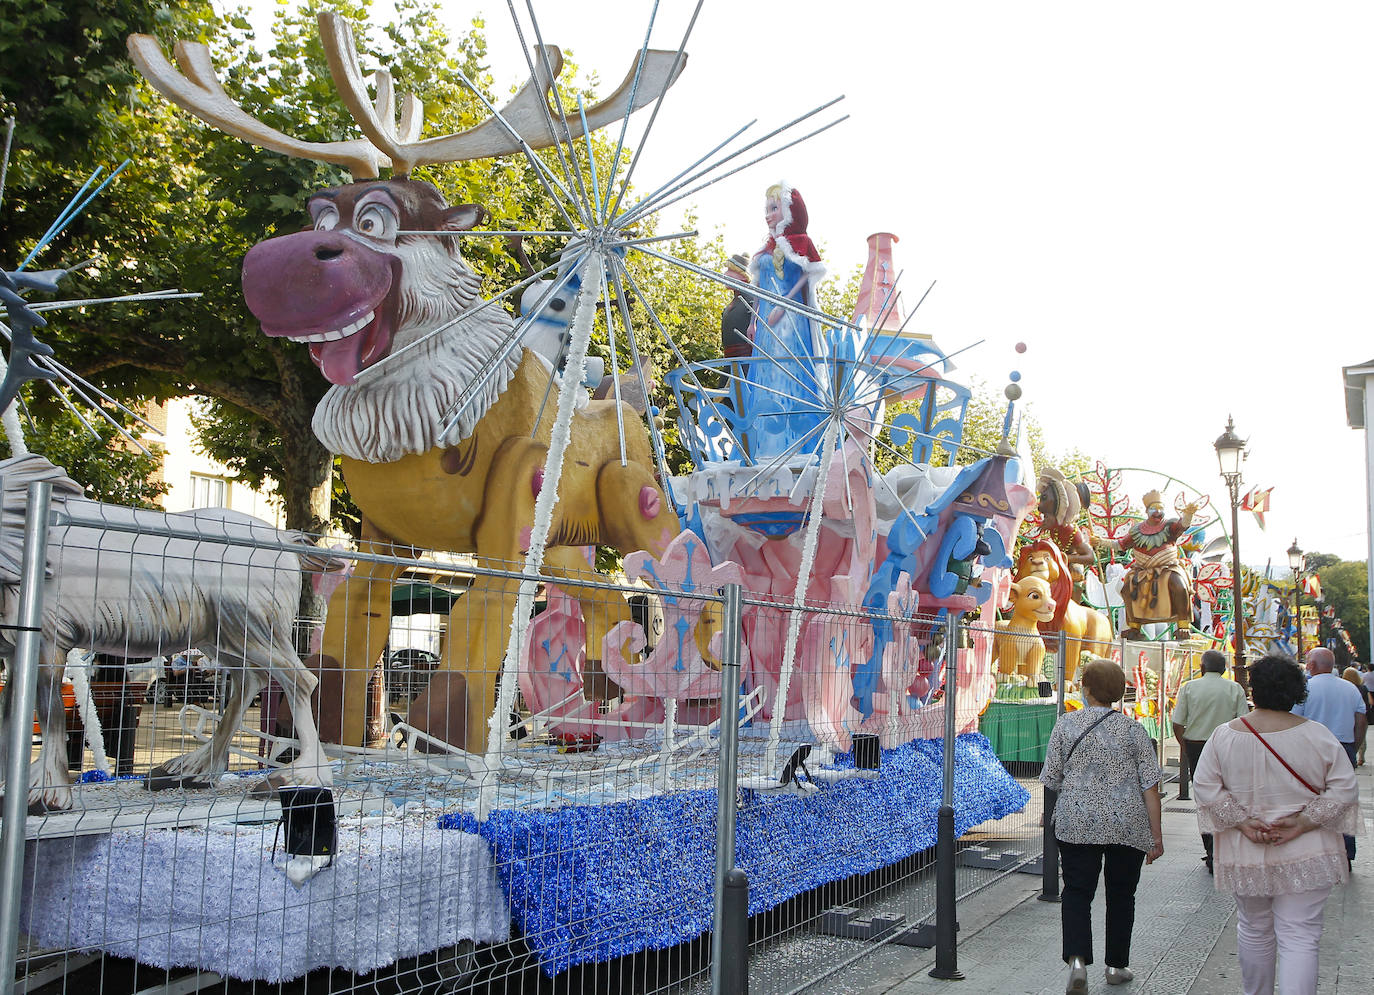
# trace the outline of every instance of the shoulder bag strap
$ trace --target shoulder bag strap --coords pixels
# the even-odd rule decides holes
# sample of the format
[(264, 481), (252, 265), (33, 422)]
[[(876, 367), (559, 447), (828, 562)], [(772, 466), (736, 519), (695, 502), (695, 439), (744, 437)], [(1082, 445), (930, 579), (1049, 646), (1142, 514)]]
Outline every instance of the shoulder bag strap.
[(1320, 791), (1314, 787), (1291, 767), (1250, 723), (1247, 718), (1242, 717), (1241, 721), (1259, 740), (1264, 747), (1277, 759), (1284, 768), (1306, 788), (1315, 795), (1321, 795)]
[(1080, 744), (1086, 737), (1090, 733), (1099, 725), (1116, 712), (1110, 709), (1097, 719), (1073, 742), (1065, 756), (1063, 763), (1066, 770), (1068, 762), (1074, 752)]

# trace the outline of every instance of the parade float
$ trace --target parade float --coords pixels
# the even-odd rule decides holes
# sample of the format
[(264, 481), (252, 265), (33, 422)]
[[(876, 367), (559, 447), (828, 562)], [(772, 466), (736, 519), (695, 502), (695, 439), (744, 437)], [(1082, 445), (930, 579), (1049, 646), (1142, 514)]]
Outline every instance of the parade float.
[[(1025, 520), (1018, 543), (1016, 578), (1039, 577), (1048, 583), (1053, 615), (1038, 625), (1046, 656), (1040, 672), (999, 665), (999, 691), (982, 725), (1003, 761), (1040, 762), (1054, 719), (1052, 704), (1030, 690), (1034, 676), (1056, 681), (1057, 655), (1062, 642), (1068, 707), (1079, 707), (1072, 694), (1075, 670), (1093, 655), (1120, 662), (1127, 676), (1132, 711), (1154, 739), (1169, 734), (1169, 714), (1181, 683), (1200, 674), (1200, 653), (1212, 649), (1233, 654), (1235, 623), (1229, 537), (1222, 521), (1211, 513), (1208, 496), (1166, 472), (1134, 467), (1109, 467), (1100, 463), (1071, 479), (1053, 467), (1043, 470), (1037, 483), (1037, 507)], [(1241, 580), (1246, 650), (1251, 660), (1270, 652), (1292, 653), (1293, 635), (1283, 586), (1244, 567)], [(1011, 651), (1024, 653), (1030, 637), (1023, 633)], [(1005, 627), (1017, 628), (1015, 606)]]
[[(687, 62), (684, 52), (642, 49), (624, 83), (602, 102), (564, 115), (556, 47), (537, 48), (530, 82), (484, 123), (458, 134), (422, 139), (423, 109), (407, 97), (398, 123), (390, 76), (378, 70), (370, 93), (345, 19), (324, 12), (319, 27), (335, 84), (364, 139), (303, 143), (252, 119), (222, 90), (204, 45), (178, 42), (174, 67), (151, 36), (130, 37), (130, 54), (156, 90), (218, 129), (269, 149), (348, 167), (355, 182), (311, 195), (306, 230), (260, 242), (242, 262), (243, 296), (265, 335), (304, 344), (329, 385), (313, 430), (339, 456), (367, 541), (347, 570), (330, 595), (319, 651), (304, 662), (319, 685), (315, 718), (328, 762), (318, 761), (308, 709), (295, 694), (295, 759), (271, 762), (266, 791), (225, 768), (225, 748), (239, 715), (223, 715), (205, 747), (143, 782), (89, 777), (46, 800), (60, 812), (30, 819), (24, 928), (35, 942), (113, 953), (155, 966), (192, 966), (240, 979), (285, 980), (326, 965), (360, 972), (460, 942), (497, 943), (517, 931), (547, 973), (695, 939), (711, 926), (715, 739), (723, 722), (740, 725), (737, 863), (750, 874), (749, 912), (760, 913), (815, 887), (896, 864), (934, 844), (946, 710), (955, 708), (957, 832), (1021, 809), (1029, 798), (974, 730), (995, 688), (993, 626), (961, 642), (949, 634), (962, 614), (981, 608), (988, 618), (1011, 589), (1015, 537), (1034, 498), (1010, 442), (1013, 411), (999, 451), (966, 459), (961, 437), (969, 390), (945, 379), (949, 358), (927, 338), (907, 335), (890, 259), (892, 236), (876, 235), (855, 315), (824, 314), (814, 291), (824, 272), (800, 191), (778, 182), (763, 197), (766, 238), (735, 276), (724, 277), (662, 253), (633, 226), (668, 196), (625, 202), (627, 178), (590, 171), (590, 189), (556, 177), (534, 151), (553, 147), (574, 159), (593, 133), (661, 100)], [(480, 204), (450, 205), (436, 188), (409, 175), (416, 166), (520, 154), (533, 165), (569, 228), (558, 262), (490, 295), (462, 257), (463, 239), (483, 232)], [(366, 680), (386, 641), (392, 583), (430, 550), (469, 553), (479, 579), (450, 614), (440, 669), (379, 749), (364, 742)], [(689, 363), (651, 310), (649, 327), (629, 328), (627, 296), (652, 300), (625, 261), (635, 251), (688, 268), (747, 302), (749, 347), (717, 360)], [(627, 397), (654, 398), (640, 346), (657, 335), (680, 361), (663, 376), (691, 469), (673, 474), (656, 420)], [(653, 646), (593, 554), (598, 545), (618, 552), (627, 578), (651, 589), (662, 608), (663, 634)], [(739, 584), (746, 599), (739, 633), (725, 632), (719, 591)], [(721, 687), (725, 638), (738, 638), (741, 686)], [(596, 371), (588, 353), (601, 302), (610, 369)], [(239, 696), (255, 692), (267, 670), (247, 648)], [(127, 530), (194, 532), (190, 524), (138, 522)], [(281, 817), (288, 837), (279, 855), (273, 830)], [(328, 815), (325, 846), (308, 832)], [(531, 617), (540, 583), (548, 608)], [(303, 811), (287, 795), (311, 791)], [(879, 748), (861, 759), (857, 737)], [(808, 748), (811, 777), (796, 776)]]

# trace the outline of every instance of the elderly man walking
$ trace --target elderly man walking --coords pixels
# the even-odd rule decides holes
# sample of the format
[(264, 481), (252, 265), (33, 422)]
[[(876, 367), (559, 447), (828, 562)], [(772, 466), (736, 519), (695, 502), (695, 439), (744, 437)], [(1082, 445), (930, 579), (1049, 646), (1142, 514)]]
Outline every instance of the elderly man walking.
[[(1356, 766), (1356, 754), (1359, 744), (1364, 741), (1368, 724), (1364, 701), (1355, 686), (1334, 673), (1335, 659), (1331, 650), (1324, 647), (1316, 647), (1306, 654), (1306, 667), (1308, 675), (1306, 700), (1294, 707), (1293, 713), (1325, 725), (1341, 744), (1349, 758), (1352, 768)], [(1353, 861), (1356, 849), (1354, 836), (1344, 836), (1348, 860)]]
[[(1247, 714), (1249, 707), (1244, 689), (1238, 684), (1225, 678), (1226, 658), (1221, 652), (1210, 650), (1202, 654), (1202, 676), (1182, 684), (1171, 718), (1173, 733), (1186, 756), (1190, 777), (1195, 774), (1197, 765), (1207, 741), (1217, 727)], [(1213, 872), (1213, 834), (1201, 833), (1205, 854), (1204, 858), (1209, 873)]]

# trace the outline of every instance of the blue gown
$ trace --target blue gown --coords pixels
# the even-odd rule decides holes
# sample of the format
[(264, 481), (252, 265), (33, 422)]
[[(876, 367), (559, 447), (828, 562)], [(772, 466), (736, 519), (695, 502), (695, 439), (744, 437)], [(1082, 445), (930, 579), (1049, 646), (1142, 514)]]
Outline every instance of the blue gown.
[[(750, 421), (745, 444), (754, 462), (768, 462), (788, 451), (799, 439), (807, 438), (791, 455), (813, 454), (820, 448), (823, 432), (819, 429), (826, 408), (813, 358), (816, 354), (811, 320), (760, 297), (754, 335), (754, 349), (743, 391), (743, 404)], [(785, 256), (780, 275), (770, 255), (758, 261), (758, 287), (779, 296), (786, 296), (803, 276), (802, 266)], [(798, 302), (814, 308), (814, 294), (809, 281)], [(768, 323), (775, 310), (782, 312), (775, 324)]]

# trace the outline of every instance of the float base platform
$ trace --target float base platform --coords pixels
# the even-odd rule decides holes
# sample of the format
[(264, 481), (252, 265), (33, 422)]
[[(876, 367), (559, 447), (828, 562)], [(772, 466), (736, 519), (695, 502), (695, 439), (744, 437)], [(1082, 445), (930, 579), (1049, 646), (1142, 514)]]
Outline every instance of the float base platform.
[[(325, 966), (360, 972), (469, 940), (479, 944), (505, 941), (514, 925), (549, 976), (576, 965), (674, 946), (705, 934), (711, 924), (716, 804), (715, 789), (651, 792), (641, 783), (633, 798), (599, 803), (498, 809), (479, 824), (463, 791), (442, 779), (390, 764), (356, 765), (336, 788), (340, 811), (338, 853), (333, 864), (298, 888), (286, 880), (281, 850), (272, 858), (275, 817), (256, 802), (249, 821), (206, 822), (153, 829), (119, 827), (86, 835), (34, 833), (27, 846), (22, 929), (43, 947), (111, 953), (157, 967), (193, 967), (244, 980), (279, 981)], [(736, 862), (750, 877), (750, 914), (761, 913), (818, 886), (885, 867), (934, 846), (941, 789), (941, 741), (920, 740), (883, 752), (880, 772), (854, 772), (852, 758), (837, 755), (817, 791), (744, 791), (737, 824)], [(1030, 796), (1002, 767), (984, 736), (967, 733), (956, 740), (956, 834), (1022, 809)], [(78, 799), (89, 807), (103, 790), (107, 804), (141, 789), (135, 781), (85, 786)], [(746, 733), (741, 740), (741, 775), (761, 768), (764, 743)], [(241, 779), (226, 777), (216, 790), (242, 793)]]

